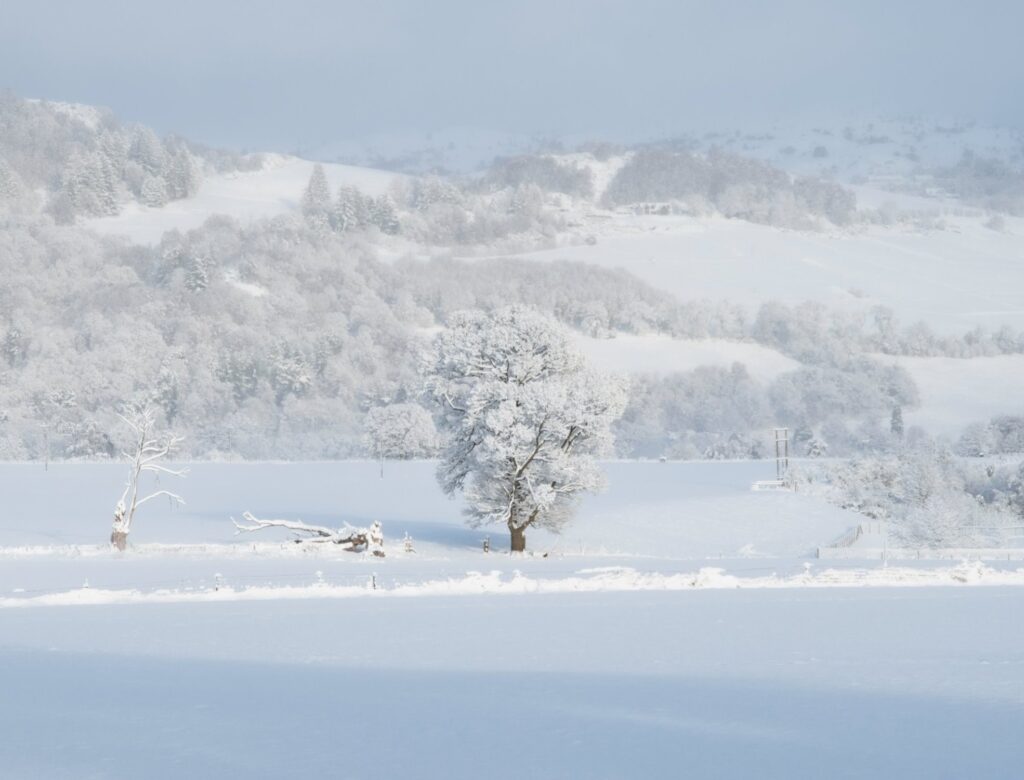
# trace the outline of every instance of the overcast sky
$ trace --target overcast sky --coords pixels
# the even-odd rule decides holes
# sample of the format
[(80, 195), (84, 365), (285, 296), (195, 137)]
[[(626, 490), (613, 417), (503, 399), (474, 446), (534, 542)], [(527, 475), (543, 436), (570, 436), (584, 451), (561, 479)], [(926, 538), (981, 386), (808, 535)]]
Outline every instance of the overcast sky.
[(224, 147), (289, 150), (382, 133), (415, 133), (462, 125), (514, 132), (633, 138), (715, 127), (753, 126), (787, 115), (907, 114), (953, 115), (1018, 125), (1024, 124), (1024, 2), (921, 0), (766, 1), (602, 0), (399, 0), (250, 2), (110, 0), (0, 0), (0, 85), (22, 95), (108, 105), (123, 117)]

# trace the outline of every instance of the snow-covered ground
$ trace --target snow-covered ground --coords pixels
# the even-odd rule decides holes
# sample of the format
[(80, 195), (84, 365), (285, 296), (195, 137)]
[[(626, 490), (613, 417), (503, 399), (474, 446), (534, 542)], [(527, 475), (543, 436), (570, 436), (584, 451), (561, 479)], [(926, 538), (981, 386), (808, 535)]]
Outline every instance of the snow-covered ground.
[(742, 363), (754, 378), (768, 382), (789, 371), (799, 368), (799, 363), (775, 350), (758, 344), (717, 339), (683, 340), (660, 334), (637, 335), (617, 334), (614, 338), (605, 339), (576, 336), (577, 342), (591, 364), (604, 370), (629, 373), (662, 375), (667, 373), (689, 371), (702, 366), (728, 367), (735, 363)]
[(283, 777), (524, 778), (813, 778), (1020, 777), (1019, 730), (1024, 712), (1024, 623), (1010, 618), (1024, 606), (1024, 588), (803, 590), (722, 590), (675, 593), (556, 594), (539, 596), (103, 606), (5, 611), (0, 618), (0, 660), (5, 688), (0, 707), (0, 764), (4, 777), (278, 778)]
[(906, 413), (905, 421), (909, 424), (920, 425), (930, 432), (957, 436), (967, 424), (987, 421), (995, 415), (1024, 415), (1024, 400), (1020, 392), (1020, 380), (1024, 375), (1024, 355), (1004, 355), (968, 359), (892, 357), (884, 358), (902, 366), (909, 372), (920, 390), (921, 403), (919, 408)]
[[(110, 511), (123, 477), (122, 467), (100, 464), (0, 465), (0, 665), (0, 776), (13, 778), (566, 777), (611, 778), (1018, 777), (1022, 755), (1015, 747), (1024, 709), (1024, 623), (1008, 618), (1024, 607), (1024, 573), (1014, 564), (901, 563), (897, 566), (812, 559), (812, 549), (846, 532), (859, 519), (803, 493), (752, 493), (751, 481), (772, 476), (772, 463), (608, 463), (609, 491), (584, 502), (576, 521), (561, 538), (539, 532), (527, 535), (533, 555), (509, 557), (501, 529), (468, 529), (434, 483), (432, 462), (389, 463), (344, 463), (194, 464), (181, 488), (187, 507), (147, 505), (137, 520), (132, 549), (121, 555), (105, 547)], [(325, 523), (383, 521), (389, 553), (385, 559), (287, 543), (282, 537), (235, 536), (228, 517), (245, 511)], [(415, 542), (412, 554), (399, 541), (407, 531)]]
[(788, 230), (718, 217), (631, 216), (622, 213), (611, 220), (594, 220), (583, 229), (594, 235), (597, 243), (582, 243), (522, 254), (525, 258), (541, 260), (573, 260), (626, 270), (683, 300), (702, 299), (729, 300), (752, 307), (771, 299), (792, 303), (814, 300), (839, 309), (867, 310), (876, 305), (890, 306), (905, 324), (922, 320), (941, 332), (962, 333), (979, 325), (993, 329), (1006, 325), (1024, 329), (1024, 274), (1020, 238), (1024, 230), (1024, 221), (1008, 217), (1005, 231), (991, 230), (979, 217), (947, 217), (945, 230), (917, 230), (906, 227), (876, 227), (854, 231), (813, 232)]
[[(539, 554), (642, 556), (693, 560), (750, 555), (800, 556), (840, 535), (859, 522), (857, 516), (829, 506), (815, 497), (791, 493), (754, 493), (749, 488), (755, 480), (774, 477), (774, 462), (612, 462), (604, 465), (609, 485), (605, 493), (584, 498), (578, 520), (558, 536), (539, 530), (529, 533), (530, 547)], [(287, 517), (325, 525), (382, 523), (392, 545), (407, 532), (415, 539), (418, 556), (461, 561), (463, 555), (471, 555), (476, 567), (483, 538), (492, 537), (496, 551), (505, 549), (505, 529), (469, 529), (462, 522), (460, 501), (448, 499), (437, 487), (432, 461), (387, 462), (381, 479), (378, 464), (369, 460), (315, 463), (192, 463), (188, 476), (175, 487), (185, 498), (187, 506), (149, 505), (132, 532), (135, 544), (227, 544), (281, 540), (288, 535), (238, 537), (230, 520), (248, 510), (261, 517)], [(119, 464), (54, 463), (46, 471), (40, 464), (7, 464), (0, 466), (0, 494), (6, 497), (0, 516), (0, 556), (11, 557), (19, 547), (35, 555), (43, 548), (106, 543), (110, 515), (127, 473)]]
[[(123, 204), (119, 215), (86, 220), (85, 224), (102, 233), (123, 235), (138, 243), (155, 244), (167, 230), (189, 230), (199, 226), (211, 215), (226, 215), (245, 223), (256, 219), (276, 216), (296, 210), (312, 173), (314, 162), (284, 155), (266, 155), (263, 169), (256, 171), (206, 175), (196, 196), (173, 201), (162, 207), (149, 207), (136, 203)], [(366, 193), (376, 196), (385, 193), (400, 176), (391, 172), (329, 163), (324, 163), (325, 174), (333, 192), (343, 185), (354, 186)]]

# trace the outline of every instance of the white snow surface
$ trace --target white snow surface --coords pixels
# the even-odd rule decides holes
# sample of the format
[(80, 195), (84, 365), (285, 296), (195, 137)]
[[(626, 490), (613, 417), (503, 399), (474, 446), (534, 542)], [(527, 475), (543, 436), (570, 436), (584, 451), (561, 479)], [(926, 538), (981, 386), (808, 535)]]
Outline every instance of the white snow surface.
[(1024, 354), (963, 359), (932, 357), (924, 358), (887, 356), (880, 358), (900, 365), (906, 369), (918, 386), (921, 397), (920, 407), (906, 412), (905, 423), (920, 425), (930, 432), (958, 435), (966, 425), (976, 422), (986, 422), (995, 415), (1024, 415), (1024, 399), (1020, 391), (1020, 381), (1024, 374)]
[[(283, 777), (522, 778), (715, 778), (1018, 777), (1018, 733), (1024, 710), (1024, 623), (1008, 618), (1024, 608), (1024, 572), (1018, 564), (901, 562), (896, 566), (810, 559), (810, 550), (847, 530), (858, 518), (801, 493), (752, 493), (750, 481), (772, 475), (771, 463), (608, 463), (609, 491), (584, 502), (577, 520), (563, 537), (529, 532), (531, 555), (510, 557), (502, 529), (467, 529), (433, 482), (433, 462), (389, 463), (340, 463), (195, 464), (180, 488), (189, 504), (178, 511), (154, 501), (137, 520), (130, 551), (118, 554), (103, 543), (123, 474), (112, 464), (0, 465), (0, 650), (0, 776), (15, 778), (278, 778)], [(245, 510), (327, 524), (384, 522), (387, 559), (291, 543), (286, 536), (234, 535), (228, 516)], [(403, 551), (402, 533), (413, 536), (415, 553)], [(486, 555), (479, 544), (488, 533), (495, 546)]]
[(660, 334), (633, 335), (629, 334), (616, 334), (614, 338), (593, 338), (578, 334), (575, 338), (579, 347), (593, 366), (604, 370), (636, 374), (662, 374), (689, 371), (702, 366), (728, 367), (735, 363), (743, 364), (752, 377), (768, 383), (782, 374), (800, 367), (800, 363), (773, 349), (754, 343), (731, 341), (720, 339), (705, 339), (683, 340)]
[(876, 305), (890, 306), (905, 325), (922, 320), (941, 332), (962, 333), (979, 325), (993, 329), (1005, 324), (1024, 329), (1024, 263), (1021, 259), (1020, 235), (1024, 234), (1024, 219), (1006, 218), (1006, 230), (992, 231), (978, 216), (946, 216), (944, 230), (915, 229), (908, 226), (859, 228), (855, 230), (796, 231), (717, 217), (615, 215), (612, 219), (593, 217), (577, 232), (595, 237), (594, 245), (570, 236), (565, 246), (523, 253), (522, 257), (539, 260), (571, 260), (627, 270), (653, 286), (683, 299), (729, 300), (753, 308), (770, 299), (792, 304), (813, 300), (840, 309), (866, 311)]
[(566, 593), (500, 598), (491, 595), (154, 604), (4, 610), (0, 616), (0, 661), (5, 686), (0, 705), (0, 764), (6, 777), (228, 778), (326, 777), (488, 778), (806, 778), (1019, 777), (1018, 733), (1024, 706), (1023, 623), (1008, 618), (1024, 605), (1024, 588), (941, 588), (717, 589), (672, 592)]
[[(144, 244), (156, 244), (166, 231), (174, 229), (185, 231), (198, 227), (212, 215), (226, 215), (244, 223), (296, 211), (311, 175), (315, 162), (284, 155), (265, 154), (263, 169), (255, 171), (205, 175), (198, 193), (193, 197), (172, 201), (162, 207), (150, 207), (135, 203), (123, 204), (119, 215), (85, 220), (84, 224), (102, 233), (126, 236), (134, 242)], [(385, 171), (328, 163), (322, 163), (332, 192), (344, 185), (354, 186), (368, 194), (377, 196), (387, 192), (400, 175)]]

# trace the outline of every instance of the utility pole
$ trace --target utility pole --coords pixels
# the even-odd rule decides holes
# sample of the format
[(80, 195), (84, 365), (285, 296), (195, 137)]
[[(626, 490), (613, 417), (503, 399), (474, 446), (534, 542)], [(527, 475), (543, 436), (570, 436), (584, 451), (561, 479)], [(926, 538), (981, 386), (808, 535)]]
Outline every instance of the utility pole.
[(777, 479), (780, 482), (784, 482), (788, 476), (789, 460), (789, 447), (788, 428), (774, 428), (774, 437)]

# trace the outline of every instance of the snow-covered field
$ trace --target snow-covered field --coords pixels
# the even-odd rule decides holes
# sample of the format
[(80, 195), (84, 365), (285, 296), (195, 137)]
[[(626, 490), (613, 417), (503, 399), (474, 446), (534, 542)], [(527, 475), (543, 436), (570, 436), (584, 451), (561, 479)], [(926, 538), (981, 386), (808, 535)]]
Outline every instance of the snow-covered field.
[[(195, 464), (182, 488), (188, 507), (146, 506), (125, 555), (104, 549), (111, 505), (123, 476), (119, 467), (93, 464), (3, 465), (0, 475), (0, 667), (5, 688), (0, 711), (0, 777), (445, 777), (630, 778), (723, 777), (1018, 777), (1022, 756), (1016, 745), (1024, 710), (1024, 624), (1011, 618), (1024, 604), (1023, 574), (1012, 564), (911, 564), (888, 568), (856, 561), (818, 562), (810, 551), (846, 531), (858, 519), (804, 494), (751, 492), (750, 481), (771, 476), (771, 463), (609, 463), (609, 491), (584, 502), (578, 519), (562, 537), (530, 533), (531, 556), (510, 558), (501, 529), (467, 529), (433, 483), (431, 463), (387, 463), (381, 480), (374, 462), (300, 464)], [(325, 523), (383, 521), (388, 542), (385, 559), (234, 534), (228, 517), (245, 511)], [(416, 552), (407, 554), (399, 540), (408, 531)], [(494, 541), (491, 554), (480, 549), (486, 534)]]
[(702, 366), (728, 367), (735, 363), (742, 363), (754, 378), (769, 382), (785, 372), (799, 368), (799, 363), (775, 350), (758, 344), (717, 339), (683, 340), (660, 334), (634, 335), (617, 333), (614, 338), (605, 339), (577, 336), (577, 342), (591, 364), (602, 369), (618, 372), (662, 375), (668, 373), (689, 371)]
[(899, 357), (887, 359), (902, 366), (908, 371), (920, 390), (921, 407), (906, 414), (908, 424), (917, 424), (932, 432), (956, 435), (968, 424), (987, 421), (994, 416), (1005, 414), (1016, 415), (1024, 414), (1024, 402), (1019, 389), (1020, 379), (1024, 374), (1024, 355), (1003, 355), (968, 359)]
[(1024, 606), (1024, 588), (716, 590), (673, 593), (554, 594), (502, 598), (491, 596), (76, 607), (4, 611), (0, 617), (0, 660), (5, 688), (0, 713), (0, 774), (6, 777), (277, 778), (281, 777), (532, 778), (815, 778), (1020, 777), (1019, 730), (1024, 712), (1024, 624), (1011, 618)]
[(789, 230), (719, 217), (648, 217), (617, 215), (614, 220), (602, 220), (586, 225), (597, 241), (522, 254), (530, 259), (573, 260), (627, 270), (652, 285), (685, 300), (705, 298), (754, 306), (772, 299), (794, 304), (812, 299), (837, 308), (864, 310), (876, 305), (890, 306), (906, 324), (921, 320), (942, 332), (962, 333), (979, 325), (996, 330), (1003, 325), (1024, 328), (1024, 267), (1020, 249), (1021, 219), (1007, 218), (1005, 231), (991, 230), (980, 217), (945, 217), (945, 230), (918, 230), (907, 227), (875, 227), (854, 231), (811, 232)]

